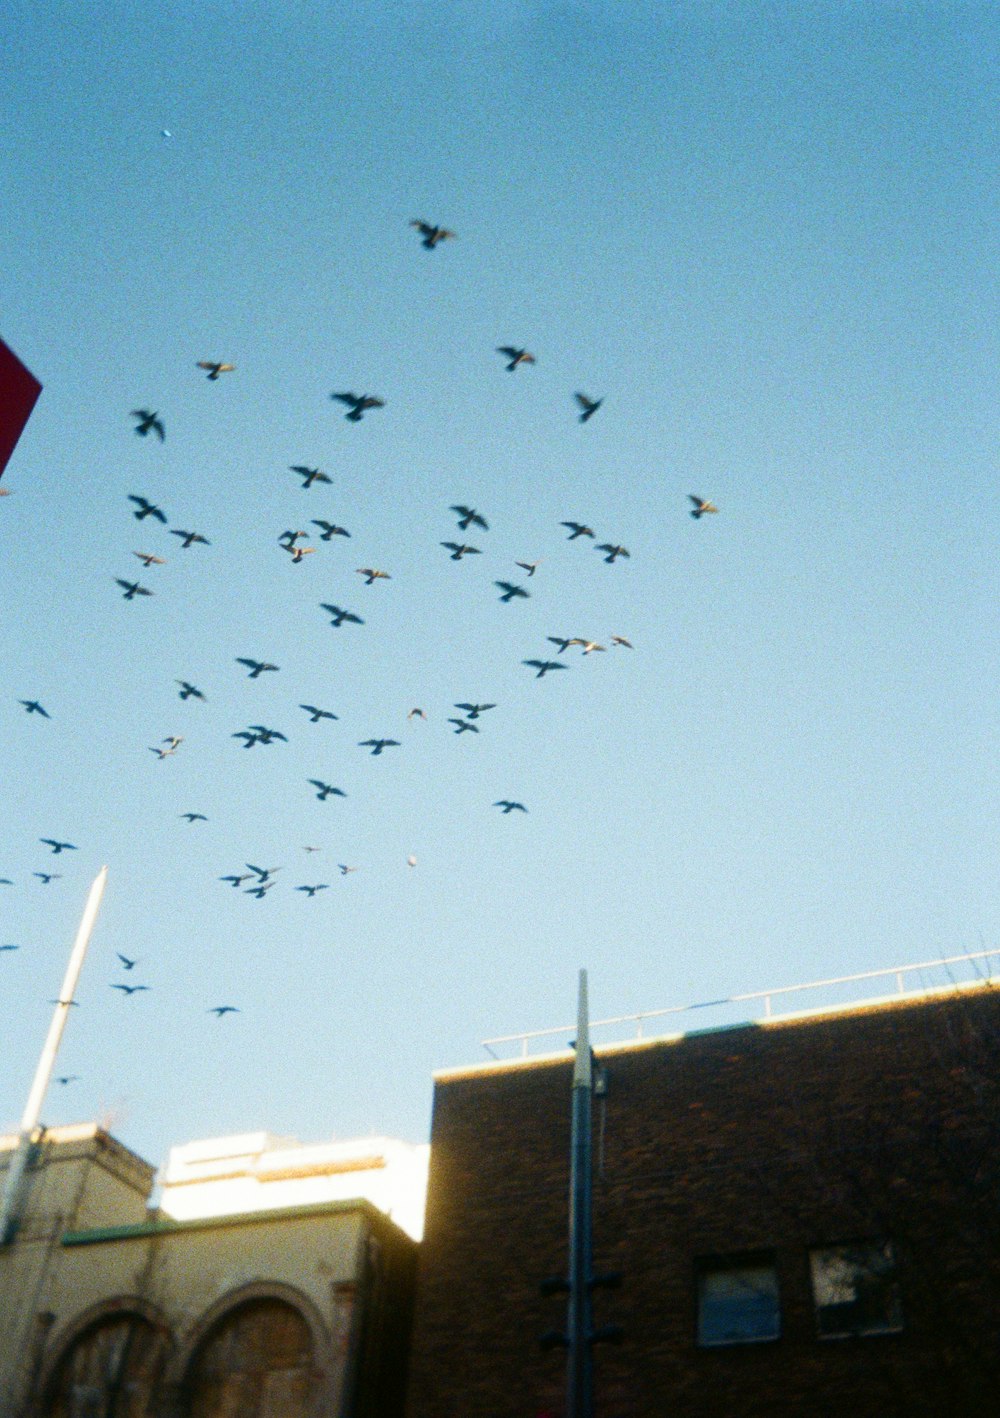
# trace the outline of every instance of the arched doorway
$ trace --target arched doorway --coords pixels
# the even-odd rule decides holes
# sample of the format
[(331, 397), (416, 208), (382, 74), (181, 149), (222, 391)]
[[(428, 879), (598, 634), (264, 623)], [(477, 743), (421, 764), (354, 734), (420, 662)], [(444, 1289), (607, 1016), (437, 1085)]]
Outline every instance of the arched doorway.
[(320, 1383), (309, 1326), (301, 1313), (292, 1305), (276, 1298), (257, 1298), (244, 1301), (225, 1313), (210, 1329), (193, 1356), (185, 1385), (187, 1418), (308, 1418), (314, 1408)]
[(42, 1409), (45, 1418), (155, 1418), (158, 1390), (169, 1344), (166, 1332), (138, 1313), (122, 1312), (99, 1317), (72, 1339), (55, 1368)]

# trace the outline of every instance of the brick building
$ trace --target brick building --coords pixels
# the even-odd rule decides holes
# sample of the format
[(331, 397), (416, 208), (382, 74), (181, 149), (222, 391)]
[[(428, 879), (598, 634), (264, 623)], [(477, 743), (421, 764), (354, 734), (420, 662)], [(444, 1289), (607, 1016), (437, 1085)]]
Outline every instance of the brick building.
[[(595, 1051), (608, 1091), (594, 1102), (594, 1269), (621, 1271), (621, 1289), (594, 1292), (595, 1324), (621, 1323), (626, 1340), (595, 1350), (595, 1410), (603, 1418), (792, 1418), (993, 1414), (1000, 1374), (1000, 990), (983, 983)], [(565, 1323), (564, 1298), (541, 1296), (539, 1281), (565, 1272), (572, 1054), (561, 1053), (452, 1070), (436, 1074), (426, 1229), (420, 1260), (407, 1418), (557, 1418), (564, 1412), (564, 1352), (541, 1352), (538, 1336)]]

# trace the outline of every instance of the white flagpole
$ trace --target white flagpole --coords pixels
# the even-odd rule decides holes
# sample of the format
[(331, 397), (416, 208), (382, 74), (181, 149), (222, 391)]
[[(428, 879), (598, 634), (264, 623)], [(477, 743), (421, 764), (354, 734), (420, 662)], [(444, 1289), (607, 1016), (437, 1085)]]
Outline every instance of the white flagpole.
[(70, 956), (62, 985), (22, 1118), (17, 1148), (10, 1162), (0, 1215), (0, 1247), (9, 1241), (16, 1221), (16, 1210), (35, 1132), (69, 1011), (106, 883), (108, 868), (103, 866), (92, 884)]

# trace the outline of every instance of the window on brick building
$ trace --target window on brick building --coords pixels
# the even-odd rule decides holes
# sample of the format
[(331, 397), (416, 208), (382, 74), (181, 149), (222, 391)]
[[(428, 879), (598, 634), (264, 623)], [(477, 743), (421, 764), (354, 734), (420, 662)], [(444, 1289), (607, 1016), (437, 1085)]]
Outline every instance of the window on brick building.
[(845, 1244), (814, 1249), (810, 1253), (810, 1266), (818, 1334), (822, 1339), (895, 1333), (902, 1329), (902, 1310), (894, 1255), (891, 1241)]
[(778, 1279), (773, 1256), (755, 1254), (738, 1257), (705, 1259), (697, 1265), (697, 1339), (700, 1346), (716, 1346), (769, 1341), (780, 1337), (780, 1309)]

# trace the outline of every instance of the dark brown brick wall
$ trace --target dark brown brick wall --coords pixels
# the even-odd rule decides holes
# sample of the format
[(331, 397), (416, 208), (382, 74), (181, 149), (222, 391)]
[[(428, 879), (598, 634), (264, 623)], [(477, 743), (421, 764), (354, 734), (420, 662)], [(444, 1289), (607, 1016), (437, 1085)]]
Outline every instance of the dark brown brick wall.
[[(626, 1343), (595, 1350), (596, 1413), (602, 1418), (779, 1418), (994, 1413), (1000, 1385), (1000, 989), (980, 991), (766, 1026), (739, 1028), (597, 1053), (610, 1083), (606, 1103), (595, 1102), (594, 1269), (623, 1271), (621, 1290), (595, 1293), (595, 1322), (624, 1324)], [(526, 1418), (563, 1413), (565, 1355), (539, 1351), (538, 1336), (565, 1323), (565, 1297), (542, 1298), (538, 1281), (566, 1270), (571, 1061), (512, 1065), (439, 1079), (435, 1091), (427, 1230), (421, 1251), (408, 1418)], [(808, 1268), (809, 1247), (889, 1237), (897, 1250), (905, 1320), (901, 1334), (840, 1340), (817, 1339)], [(770, 1343), (701, 1350), (696, 1343), (695, 1267), (697, 1258), (760, 1250), (775, 1252), (781, 1289), (782, 1335)]]

